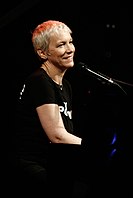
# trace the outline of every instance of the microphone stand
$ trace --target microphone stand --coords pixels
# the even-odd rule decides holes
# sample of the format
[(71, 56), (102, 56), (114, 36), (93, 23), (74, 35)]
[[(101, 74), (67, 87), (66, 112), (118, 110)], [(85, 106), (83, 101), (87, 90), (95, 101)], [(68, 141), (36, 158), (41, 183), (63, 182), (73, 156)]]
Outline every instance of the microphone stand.
[(96, 76), (98, 80), (103, 79), (103, 80), (115, 85), (119, 87), (124, 93), (125, 94), (127, 95), (127, 92), (120, 86), (121, 85), (117, 83), (117, 82), (128, 85), (129, 86), (133, 86), (133, 84), (131, 84), (121, 81), (114, 79), (104, 75), (105, 74), (98, 73), (94, 71), (93, 71), (90, 69), (89, 69), (87, 65), (81, 62), (78, 64), (84, 69), (91, 73), (95, 76)]
[(106, 81), (111, 82), (109, 83), (114, 83), (114, 82), (111, 78), (107, 78), (102, 75), (100, 75), (100, 74), (93, 71), (88, 68), (87, 66), (83, 65), (82, 64), (82, 68), (84, 68), (91, 73), (97, 76), (97, 77), (101, 77), (100, 78), (105, 80)]

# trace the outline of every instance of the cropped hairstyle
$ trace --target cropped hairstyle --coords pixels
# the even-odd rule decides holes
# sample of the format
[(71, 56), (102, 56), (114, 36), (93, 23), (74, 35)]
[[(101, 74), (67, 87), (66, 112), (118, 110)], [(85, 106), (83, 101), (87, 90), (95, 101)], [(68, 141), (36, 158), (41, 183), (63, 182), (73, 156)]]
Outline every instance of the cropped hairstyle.
[(62, 22), (54, 20), (49, 20), (47, 21), (46, 21), (40, 24), (36, 27), (32, 33), (32, 41), (35, 52), (37, 52), (38, 49), (44, 51), (46, 51), (48, 48), (50, 40), (51, 35), (54, 34), (59, 34), (61, 30), (66, 31), (67, 31), (71, 34), (72, 32), (70, 28), (65, 24)]

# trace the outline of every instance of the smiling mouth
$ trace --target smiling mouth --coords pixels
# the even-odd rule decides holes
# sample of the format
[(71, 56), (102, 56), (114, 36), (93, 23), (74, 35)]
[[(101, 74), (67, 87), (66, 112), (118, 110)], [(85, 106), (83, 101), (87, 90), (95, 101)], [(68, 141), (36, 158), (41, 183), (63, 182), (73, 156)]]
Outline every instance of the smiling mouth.
[(63, 58), (67, 60), (68, 59), (73, 60), (73, 56), (69, 56), (71, 57), (67, 57)]

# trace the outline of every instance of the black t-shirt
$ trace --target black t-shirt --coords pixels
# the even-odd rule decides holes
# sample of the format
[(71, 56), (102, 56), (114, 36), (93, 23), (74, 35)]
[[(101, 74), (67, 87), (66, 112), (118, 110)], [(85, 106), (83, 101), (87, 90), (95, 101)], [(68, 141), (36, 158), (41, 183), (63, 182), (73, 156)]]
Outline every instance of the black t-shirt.
[(44, 104), (56, 104), (59, 106), (61, 114), (66, 130), (73, 134), (72, 111), (72, 92), (71, 87), (69, 83), (66, 79), (63, 79), (63, 86), (62, 88), (52, 80), (42, 68), (40, 68), (37, 70), (27, 78), (20, 93), (17, 106), (16, 112), (15, 123), (16, 133), (15, 137), (17, 156), (24, 159), (31, 160), (42, 161), (46, 159), (47, 153), (47, 149), (50, 142), (44, 130), (41, 125), (39, 118), (36, 111), (36, 108)]

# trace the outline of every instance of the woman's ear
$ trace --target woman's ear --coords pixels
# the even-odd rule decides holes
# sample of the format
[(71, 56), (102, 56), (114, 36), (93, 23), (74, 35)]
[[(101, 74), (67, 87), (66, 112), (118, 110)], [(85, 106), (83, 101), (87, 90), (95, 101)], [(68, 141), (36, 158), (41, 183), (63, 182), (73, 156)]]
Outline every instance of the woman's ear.
[(37, 51), (38, 56), (42, 59), (45, 59), (46, 61), (47, 57), (47, 53), (39, 49)]

